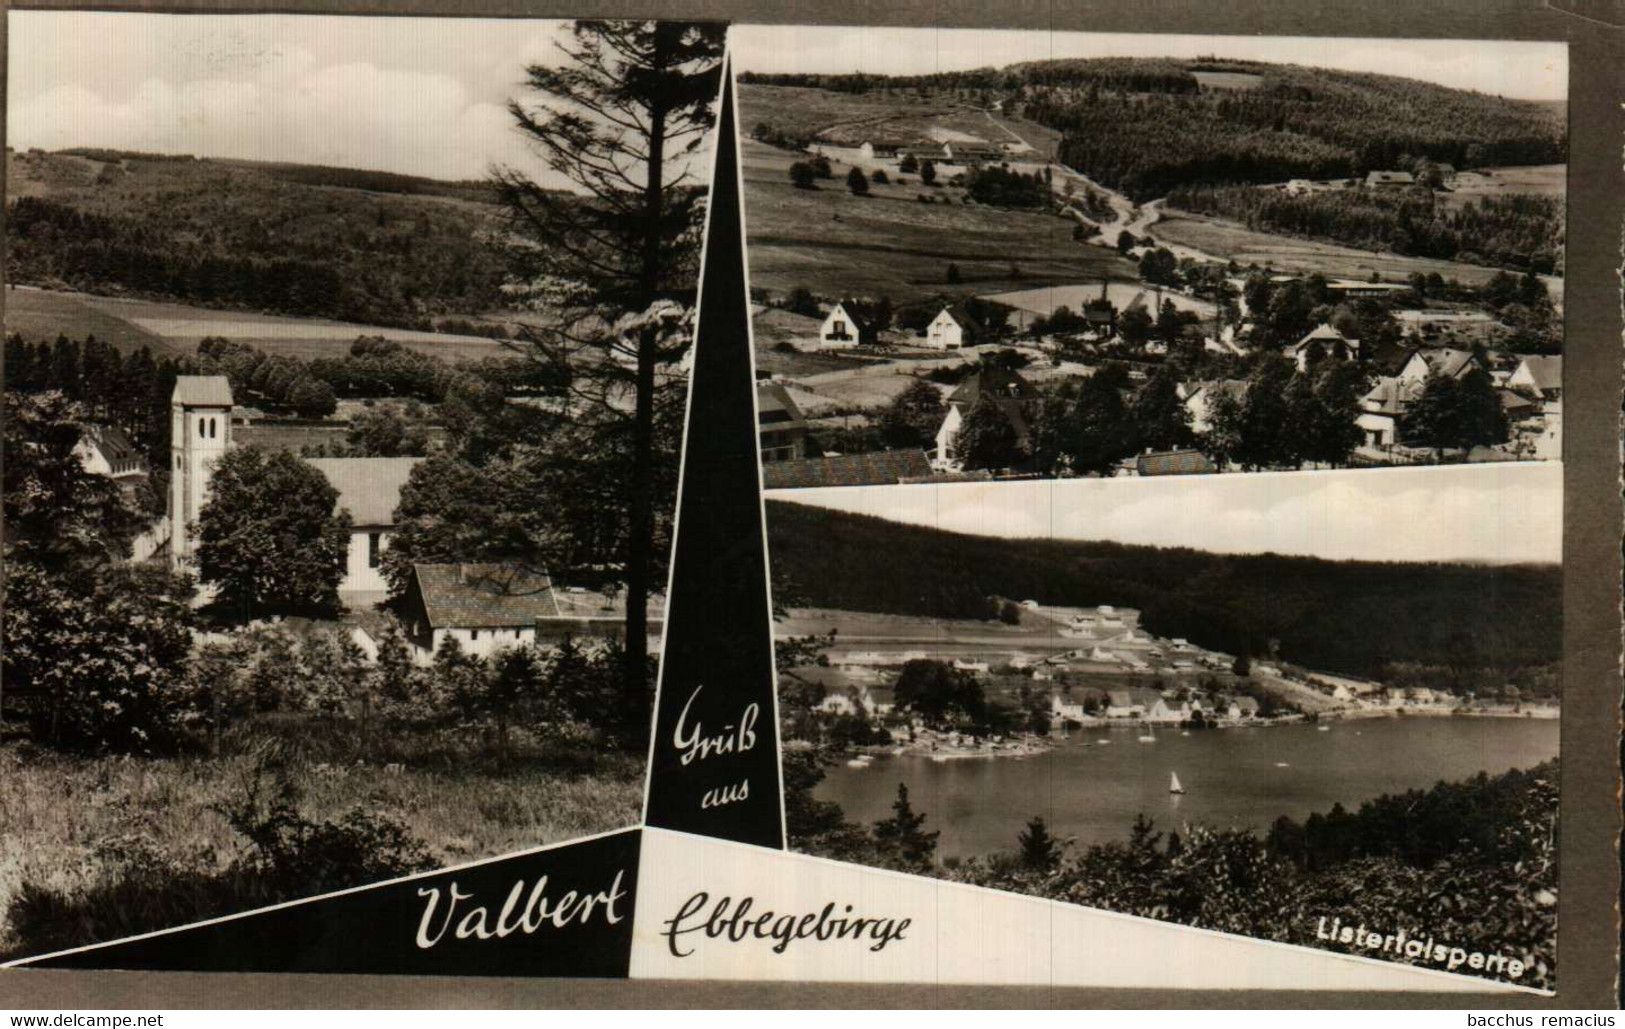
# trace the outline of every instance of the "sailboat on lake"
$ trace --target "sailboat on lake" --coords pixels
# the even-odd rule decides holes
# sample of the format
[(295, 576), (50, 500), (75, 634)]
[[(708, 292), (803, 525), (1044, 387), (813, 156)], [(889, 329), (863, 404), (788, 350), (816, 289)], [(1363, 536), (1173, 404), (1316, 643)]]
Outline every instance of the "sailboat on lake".
[(1177, 773), (1171, 772), (1171, 776), (1169, 790), (1170, 794), (1181, 795), (1186, 792), (1178, 778)]

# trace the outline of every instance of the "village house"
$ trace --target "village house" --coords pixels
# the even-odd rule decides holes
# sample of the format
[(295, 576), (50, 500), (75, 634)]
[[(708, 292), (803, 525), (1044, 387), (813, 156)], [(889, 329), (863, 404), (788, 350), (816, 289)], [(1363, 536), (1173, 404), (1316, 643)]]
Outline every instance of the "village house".
[(1364, 445), (1375, 448), (1389, 448), (1398, 444), (1398, 422), (1421, 395), (1423, 383), (1394, 376), (1385, 376), (1377, 379), (1373, 387), (1360, 400), (1356, 423), (1362, 432)]
[[(1145, 718), (1163, 702), (1161, 695), (1154, 690), (1136, 687), (1109, 691), (1105, 713), (1107, 718)], [(1165, 705), (1161, 709), (1165, 715), (1168, 710)]]
[(1211, 431), (1213, 407), (1219, 397), (1227, 395), (1238, 401), (1244, 400), (1247, 384), (1246, 380), (1233, 379), (1185, 383), (1181, 383), (1177, 391), (1190, 415), (1190, 428), (1196, 435), (1204, 435)]
[(856, 305), (849, 301), (838, 301), (833, 306), (820, 326), (819, 347), (825, 350), (848, 349), (875, 342), (875, 332), (868, 322), (856, 309)]
[(801, 460), (806, 457), (807, 422), (784, 386), (778, 382), (765, 381), (757, 383), (757, 415), (761, 463), (766, 466), (777, 462)]
[(1410, 292), (1410, 286), (1402, 283), (1374, 282), (1367, 280), (1340, 279), (1331, 281), (1326, 284), (1326, 289), (1332, 297), (1340, 299), (1362, 299), (1366, 298), (1379, 299)]
[(1535, 398), (1548, 401), (1561, 400), (1563, 391), (1562, 380), (1562, 356), (1524, 356), (1507, 380), (1507, 386)]
[(905, 145), (902, 141), (893, 140), (877, 139), (864, 141), (859, 148), (860, 155), (866, 160), (896, 160)]
[(120, 428), (96, 424), (84, 424), (74, 451), (87, 473), (110, 478), (128, 493), (147, 480), (149, 473), (147, 462), (128, 435)]
[(965, 327), (948, 306), (944, 307), (926, 327), (924, 346), (940, 350), (956, 350), (962, 348), (966, 341)]
[(1322, 323), (1295, 344), (1285, 348), (1284, 355), (1293, 360), (1300, 372), (1306, 372), (1313, 363), (1322, 358), (1344, 361), (1357, 360), (1360, 355), (1360, 340), (1349, 338), (1328, 323)]
[(1051, 694), (1051, 715), (1054, 720), (1077, 722), (1082, 723), (1088, 716), (1082, 702), (1057, 692)]
[(1258, 716), (1260, 708), (1258, 701), (1254, 697), (1243, 696), (1232, 698), (1227, 707), (1226, 714), (1229, 720), (1234, 721), (1250, 720)]
[(400, 618), (417, 663), (427, 665), (447, 639), (455, 639), (465, 653), (486, 658), (507, 647), (537, 643), (537, 622), (562, 616), (550, 577), (528, 570), (500, 564), (414, 564), (410, 583), (400, 602)]
[(936, 452), (932, 465), (945, 469), (957, 469), (959, 463), (953, 455), (954, 443), (966, 417), (982, 398), (990, 399), (1015, 430), (1018, 446), (1026, 449), (1031, 439), (1030, 420), (1039, 401), (1038, 392), (1015, 371), (1000, 367), (985, 367), (960, 384), (947, 398), (948, 411), (936, 435)]
[(1474, 351), (1454, 348), (1419, 348), (1412, 352), (1401, 367), (1397, 375), (1401, 380), (1422, 384), (1432, 375), (1445, 378), (1462, 378), (1474, 370), (1486, 370), (1482, 362)]

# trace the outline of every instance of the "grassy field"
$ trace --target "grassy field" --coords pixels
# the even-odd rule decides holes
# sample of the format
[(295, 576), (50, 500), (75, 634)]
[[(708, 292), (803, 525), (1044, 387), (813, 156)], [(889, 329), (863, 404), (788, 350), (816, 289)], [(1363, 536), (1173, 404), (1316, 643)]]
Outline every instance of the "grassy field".
[[(853, 197), (843, 182), (850, 166), (835, 162), (833, 179), (820, 181), (816, 190), (795, 189), (786, 172), (799, 155), (747, 140), (742, 147), (749, 257), (753, 284), (782, 293), (801, 285), (822, 296), (888, 296), (899, 303), (928, 298), (945, 292), (994, 293), (1055, 283), (1134, 277), (1135, 267), (1113, 252), (1072, 242), (1070, 221), (1052, 215), (961, 204), (962, 191), (951, 187), (924, 188), (912, 175), (909, 182), (874, 186), (869, 197)], [(951, 287), (946, 280), (949, 263), (958, 265), (962, 283)], [(934, 196), (938, 203), (921, 203), (920, 195)]]
[[(232, 831), (220, 809), (238, 803), (254, 780), (257, 760), (247, 754), (221, 758), (87, 758), (64, 756), (15, 741), (0, 749), (0, 958), (17, 955), (20, 940), (7, 912), (25, 883), (74, 896), (94, 892), (125, 874), (136, 855), (158, 855), (165, 865), (203, 874), (222, 873), (243, 851), (243, 839)], [(506, 771), (447, 761), (390, 771), (380, 764), (301, 762), (292, 767), (302, 816), (315, 821), (335, 820), (356, 809), (400, 819), (442, 865), (456, 864), (635, 824), (640, 811), (643, 763), (634, 757), (578, 755), (574, 762), (563, 758), (520, 760)]]
[[(1164, 216), (1151, 229), (1158, 239), (1190, 247), (1223, 259), (1232, 259), (1243, 265), (1254, 263), (1284, 271), (1319, 272), (1330, 277), (1366, 279), (1375, 271), (1385, 281), (1402, 281), (1413, 272), (1434, 273), (1472, 285), (1483, 284), (1496, 274), (1496, 268), (1440, 260), (1376, 253), (1336, 244), (1253, 231), (1238, 223), (1184, 212), (1164, 210)], [(1545, 277), (1556, 301), (1562, 301), (1562, 280)]]
[(305, 319), (235, 311), (219, 311), (179, 304), (19, 288), (5, 291), (5, 331), (22, 333), (28, 339), (53, 339), (60, 333), (79, 339), (90, 334), (128, 350), (149, 344), (156, 354), (192, 355), (201, 339), (212, 335), (250, 344), (268, 352), (310, 359), (342, 355), (358, 335), (381, 335), (423, 353), (449, 360), (476, 360), (501, 353), (501, 345), (492, 339), (362, 325), (315, 318)]
[(1499, 167), (1487, 170), (1490, 174), (1480, 174), (1476, 172), (1459, 172), (1451, 186), (1451, 192), (1435, 194), (1452, 206), (1462, 206), (1482, 196), (1492, 196), (1509, 193), (1531, 193), (1562, 198), (1566, 197), (1567, 164), (1514, 167)]

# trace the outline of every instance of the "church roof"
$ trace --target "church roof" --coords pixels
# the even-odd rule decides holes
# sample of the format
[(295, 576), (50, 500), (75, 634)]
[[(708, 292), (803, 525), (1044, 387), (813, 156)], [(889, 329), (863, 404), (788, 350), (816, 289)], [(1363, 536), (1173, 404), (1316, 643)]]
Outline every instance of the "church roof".
[(234, 402), (228, 379), (224, 376), (177, 376), (172, 403), (184, 406), (214, 406), (232, 407)]
[(424, 459), (416, 457), (369, 458), (312, 458), (307, 461), (322, 473), (339, 493), (337, 508), (348, 509), (355, 527), (391, 526), (396, 523), (395, 510), (399, 503), (401, 491), (415, 466)]

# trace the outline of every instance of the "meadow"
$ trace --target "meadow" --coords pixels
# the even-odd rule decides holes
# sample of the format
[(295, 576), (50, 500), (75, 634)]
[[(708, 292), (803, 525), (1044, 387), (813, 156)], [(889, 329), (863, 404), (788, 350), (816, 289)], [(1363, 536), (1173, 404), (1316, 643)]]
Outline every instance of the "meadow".
[[(1468, 285), (1482, 285), (1498, 274), (1496, 268), (1432, 259), (1373, 252), (1326, 242), (1254, 231), (1232, 221), (1165, 209), (1151, 231), (1158, 240), (1192, 248), (1221, 260), (1233, 260), (1244, 266), (1252, 264), (1288, 272), (1321, 273), (1325, 276), (1367, 280), (1374, 272), (1387, 282), (1404, 281), (1411, 273), (1434, 274)], [(1543, 276), (1556, 303), (1562, 303), (1563, 281), (1560, 277)]]
[[(925, 187), (916, 176), (895, 176), (889, 184), (873, 184), (867, 197), (852, 196), (844, 182), (850, 166), (832, 161), (834, 178), (819, 181), (815, 190), (796, 189), (788, 178), (788, 168), (803, 155), (746, 139), (741, 150), (746, 196), (746, 219), (752, 285), (782, 294), (801, 286), (820, 296), (889, 296), (896, 304), (925, 299), (947, 292), (994, 293), (1055, 283), (1135, 278), (1135, 266), (1114, 252), (1073, 242), (1071, 221), (1054, 215), (964, 204), (962, 190), (941, 184), (951, 175), (943, 168), (936, 187)], [(959, 283), (948, 283), (948, 266), (957, 266)]]
[(90, 334), (127, 352), (149, 345), (155, 356), (192, 356), (203, 337), (219, 336), (275, 354), (307, 359), (344, 356), (358, 335), (383, 336), (421, 353), (451, 361), (476, 360), (502, 353), (501, 344), (489, 338), (383, 327), (317, 318), (302, 318), (205, 308), (183, 304), (16, 287), (5, 292), (5, 329), (31, 341), (55, 339), (59, 333), (81, 340)]
[[(316, 823), (337, 822), (355, 810), (394, 820), (423, 845), (436, 865), (449, 866), (635, 824), (640, 814), (643, 768), (641, 758), (556, 747), (519, 749), (505, 766), (479, 755), (479, 738), (395, 740), (364, 762), (343, 758), (347, 745), (324, 754), (328, 740), (319, 727), (296, 721), (274, 727), (272, 734), (228, 740), (221, 757), (92, 757), (53, 753), (17, 738), (0, 747), (0, 960), (36, 952), (57, 942), (114, 936), (214, 915), (223, 890), (243, 908), (254, 902), (252, 885), (233, 882), (233, 866), (248, 853), (247, 841), (228, 824), (227, 811), (240, 807), (254, 792), (269, 793), (274, 779), (296, 791), (299, 816)], [(39, 929), (40, 910), (61, 911), (67, 924)], [(143, 902), (130, 906), (133, 891)]]

